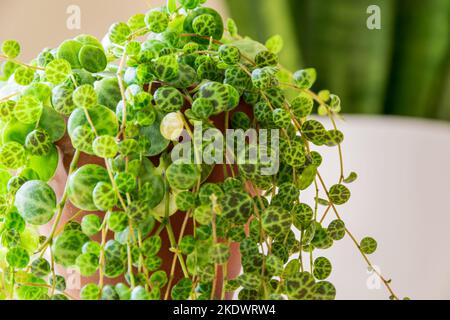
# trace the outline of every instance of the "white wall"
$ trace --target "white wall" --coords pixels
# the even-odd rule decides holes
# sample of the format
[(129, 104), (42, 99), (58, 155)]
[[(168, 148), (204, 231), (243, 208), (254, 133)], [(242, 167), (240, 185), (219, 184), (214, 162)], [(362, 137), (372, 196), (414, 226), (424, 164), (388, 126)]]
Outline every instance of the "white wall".
[[(447, 122), (391, 117), (346, 116), (346, 122), (338, 121), (338, 127), (346, 134), (343, 145), (345, 172), (356, 171), (359, 175), (358, 181), (350, 185), (352, 196), (349, 202), (337, 208), (347, 226), (359, 240), (366, 236), (373, 236), (378, 242), (378, 250), (368, 257), (386, 278), (391, 278), (394, 290), (401, 297), (408, 296), (414, 299), (450, 299), (450, 256), (448, 247), (450, 243), (450, 214), (447, 203), (450, 193), (450, 126)], [(336, 285), (338, 299), (388, 299), (388, 294), (384, 287), (378, 282), (376, 277), (368, 273), (365, 263), (352, 242), (348, 236), (329, 250), (316, 252), (315, 257), (323, 254), (333, 262), (333, 271), (330, 281)], [(336, 183), (339, 172), (339, 160), (336, 148), (312, 148), (322, 153), (324, 160), (320, 170), (328, 186)], [(314, 191), (310, 189), (301, 194), (300, 198), (307, 202), (314, 197)], [(325, 121), (327, 128), (332, 128), (331, 124)]]

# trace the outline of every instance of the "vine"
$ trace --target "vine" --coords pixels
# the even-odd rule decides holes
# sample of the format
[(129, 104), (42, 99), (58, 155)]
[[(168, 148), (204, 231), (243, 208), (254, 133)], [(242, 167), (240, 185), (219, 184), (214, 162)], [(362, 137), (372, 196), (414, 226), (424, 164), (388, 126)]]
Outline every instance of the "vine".
[[(358, 241), (342, 220), (337, 208), (349, 201), (351, 194), (348, 186), (358, 178), (356, 172), (345, 176), (343, 149), (344, 136), (337, 126), (341, 105), (339, 97), (325, 90), (316, 93), (311, 90), (317, 78), (315, 69), (306, 69), (291, 73), (280, 64), (278, 56), (283, 46), (280, 36), (273, 37), (264, 44), (240, 36), (233, 20), (223, 21), (219, 14), (199, 0), (171, 0), (165, 6), (112, 25), (103, 43), (91, 35), (81, 35), (63, 42), (58, 48), (44, 50), (31, 63), (19, 62), (20, 44), (13, 40), (3, 41), (0, 59), (4, 60), (1, 78), (14, 92), (0, 98), (0, 299), (64, 300), (78, 298), (67, 291), (65, 278), (57, 273), (56, 266), (77, 268), (82, 277), (98, 276), (79, 291), (80, 298), (88, 300), (223, 299), (236, 291), (239, 299), (336, 299), (336, 287), (327, 280), (332, 271), (332, 263), (320, 254), (347, 236), (353, 242), (367, 264), (384, 284), (392, 299), (398, 299), (391, 286), (391, 282), (375, 269), (368, 256), (376, 251), (377, 242), (370, 236)], [(60, 163), (58, 150), (64, 138), (68, 138), (73, 154), (63, 195), (59, 200), (50, 184)], [(328, 187), (320, 174), (322, 156), (313, 149), (317, 146), (336, 147), (339, 154), (339, 177), (335, 185)], [(234, 242), (240, 245), (242, 273), (235, 276), (230, 270), (236, 259), (230, 247)], [(330, 131), (311, 115), (317, 111), (319, 116), (328, 117), (332, 125)], [(223, 134), (231, 129), (236, 133), (231, 148), (224, 140)], [(310, 188), (316, 192), (313, 199), (304, 199), (299, 195)], [(271, 143), (252, 145), (252, 131), (260, 143), (265, 136)], [(67, 216), (68, 201), (79, 210), (73, 216)], [(210, 163), (203, 160), (208, 151), (214, 160), (221, 156), (221, 161)], [(163, 252), (163, 236), (168, 238), (168, 252)], [(337, 218), (324, 225), (331, 212)], [(181, 149), (184, 157), (177, 159), (173, 156)], [(116, 279), (116, 285), (106, 284), (106, 279)], [(174, 228), (174, 220), (181, 222), (180, 230)], [(243, 145), (237, 142), (240, 133), (244, 136)], [(263, 169), (278, 168), (267, 175)], [(81, 165), (81, 158), (88, 159), (89, 164)], [(224, 177), (217, 176), (219, 166)], [(42, 225), (51, 230), (43, 233)], [(169, 257), (168, 269), (163, 263)]]

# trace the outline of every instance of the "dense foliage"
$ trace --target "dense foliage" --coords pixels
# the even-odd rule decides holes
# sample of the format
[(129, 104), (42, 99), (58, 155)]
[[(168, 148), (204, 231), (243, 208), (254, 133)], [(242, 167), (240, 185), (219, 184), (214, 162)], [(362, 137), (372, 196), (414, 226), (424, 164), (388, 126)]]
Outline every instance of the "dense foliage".
[[(56, 49), (45, 49), (29, 64), (17, 60), (22, 47), (14, 40), (4, 41), (2, 46), (3, 78), (13, 90), (0, 103), (1, 136), (0, 157), (0, 299), (72, 299), (66, 291), (66, 279), (56, 271), (56, 265), (79, 270), (83, 277), (98, 276), (98, 280), (83, 286), (80, 294), (82, 299), (129, 300), (164, 299), (199, 299), (224, 298), (226, 293), (237, 291), (240, 299), (335, 299), (336, 289), (327, 279), (332, 271), (331, 261), (319, 254), (348, 235), (370, 266), (367, 256), (376, 250), (377, 244), (373, 238), (365, 238), (360, 242), (349, 232), (337, 209), (350, 199), (349, 184), (357, 178), (355, 172), (345, 178), (341, 146), (344, 136), (335, 126), (341, 106), (339, 98), (326, 90), (316, 94), (309, 90), (316, 80), (316, 70), (308, 69), (290, 73), (279, 64), (278, 57), (283, 41), (276, 35), (264, 45), (240, 36), (233, 20), (224, 21), (215, 10), (205, 7), (202, 0), (171, 1), (165, 6), (112, 25), (103, 43), (93, 36), (82, 35), (64, 42)], [(224, 179), (218, 183), (207, 182), (214, 166), (195, 162), (172, 161), (169, 155), (184, 128), (192, 137), (193, 125), (201, 123), (204, 130), (218, 126), (217, 116), (223, 116), (225, 129), (280, 129), (279, 154), (280, 170), (271, 176), (260, 175), (258, 169), (265, 164), (259, 157), (257, 163), (223, 164)], [(60, 155), (55, 144), (68, 134), (74, 152), (63, 196), (59, 200), (49, 183), (55, 175)], [(313, 146), (336, 147), (340, 155), (340, 175), (334, 186), (327, 186), (319, 172), (323, 159)], [(240, 243), (243, 272), (236, 278), (229, 278), (227, 270), (231, 243)], [(167, 233), (173, 255), (172, 269), (164, 270), (161, 256), (162, 233)], [(68, 200), (80, 210), (63, 227), (59, 226)], [(309, 116), (315, 111), (331, 119), (331, 131)], [(84, 153), (104, 160), (104, 165), (77, 163)], [(305, 199), (299, 194), (310, 187), (317, 191), (314, 199)], [(172, 224), (175, 219), (184, 221), (180, 234), (175, 234)], [(124, 280), (114, 286), (104, 284), (106, 278)], [(43, 235), (39, 228), (50, 223), (51, 232)], [(337, 218), (325, 225), (325, 217), (332, 214)], [(378, 274), (394, 298), (389, 282)], [(202, 143), (201, 151), (213, 143), (212, 139)], [(177, 270), (181, 270), (183, 279), (176, 279)], [(232, 158), (242, 150), (230, 150)], [(250, 114), (240, 111), (243, 106), (251, 110)], [(192, 158), (199, 156), (194, 148)]]

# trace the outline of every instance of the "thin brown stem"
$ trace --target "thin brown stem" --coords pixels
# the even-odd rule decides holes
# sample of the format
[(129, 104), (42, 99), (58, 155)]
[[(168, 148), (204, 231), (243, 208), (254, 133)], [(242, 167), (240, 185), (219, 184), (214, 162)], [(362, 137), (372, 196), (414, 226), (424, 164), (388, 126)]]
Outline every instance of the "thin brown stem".
[[(376, 274), (383, 283), (386, 288), (394, 299), (398, 300), (398, 296), (394, 292), (390, 284), (390, 281), (385, 278), (374, 266), (370, 260), (367, 256), (362, 250), (355, 236), (350, 232), (348, 228), (345, 228), (346, 233), (347, 233), (353, 242), (371, 270)], [(330, 205), (338, 219), (342, 220), (340, 215), (337, 210), (336, 206), (332, 202), (328, 190), (324, 181), (322, 177), (318, 171), (317, 175), (326, 193), (330, 203)]]
[(8, 100), (20, 94), (20, 92), (15, 92), (0, 99), (0, 103)]
[(99, 263), (99, 280), (98, 285), (101, 291), (102, 287), (103, 289), (104, 279), (104, 269), (103, 271), (105, 264), (105, 247), (108, 230), (108, 227), (106, 223), (105, 223), (102, 228), (101, 248), (100, 252)]
[(126, 126), (127, 118), (127, 105), (125, 91), (125, 87), (123, 81), (123, 77), (122, 73), (124, 68), (127, 55), (126, 56), (125, 52), (120, 61), (116, 76), (117, 76), (118, 82), (123, 104), (122, 117), (122, 121), (121, 128), (118, 135), (119, 138), (121, 134), (123, 134), (125, 139)]
[[(177, 255), (174, 254), (172, 262), (171, 270), (169, 278), (169, 280), (165, 295), (165, 300), (168, 300), (169, 294), (175, 274), (177, 258)], [(179, 247), (184, 236), (184, 234), (186, 230), (190, 215), (190, 212), (187, 212), (184, 219), (180, 233), (178, 239), (178, 244), (177, 246)]]
[[(16, 283), (21, 286), (34, 287), (38, 287), (51, 289), (52, 287), (51, 285), (40, 283)], [(71, 295), (66, 292), (60, 292), (69, 299), (72, 300), (76, 300), (78, 299)]]
[(6, 60), (10, 61), (14, 63), (28, 68), (41, 71), (45, 71), (45, 68), (40, 67), (27, 64), (17, 60), (8, 58), (7, 56), (0, 54), (0, 58)]
[(207, 40), (210, 40), (214, 43), (221, 45), (224, 43), (218, 40), (212, 39), (211, 37), (205, 36), (201, 36), (196, 34), (190, 33), (179, 34), (180, 37), (192, 37), (199, 38)]

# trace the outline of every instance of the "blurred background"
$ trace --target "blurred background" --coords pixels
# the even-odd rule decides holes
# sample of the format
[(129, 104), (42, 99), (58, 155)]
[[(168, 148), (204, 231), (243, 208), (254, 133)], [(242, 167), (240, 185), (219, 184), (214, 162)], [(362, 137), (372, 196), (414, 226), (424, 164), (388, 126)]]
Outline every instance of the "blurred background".
[[(44, 47), (56, 47), (65, 40), (76, 36), (82, 33), (91, 34), (101, 39), (107, 32), (111, 24), (120, 21), (126, 22), (133, 14), (147, 11), (152, 8), (166, 4), (166, 0), (0, 0), (0, 39), (15, 39), (20, 42), (23, 48), (21, 56), (21, 60), (30, 60), (37, 56)], [(226, 12), (225, 7), (222, 0), (209, 0), (208, 5), (217, 9), (222, 12)], [(74, 21), (73, 16), (79, 14), (79, 21)], [(80, 22), (77, 27), (75, 22)]]
[[(450, 0), (223, 0), (209, 0), (207, 4), (219, 10), (226, 16), (231, 15), (238, 23), (241, 33), (263, 42), (274, 34), (281, 34), (285, 41), (285, 49), (282, 54), (283, 64), (293, 70), (312, 66), (318, 69), (319, 78), (315, 89), (326, 88), (339, 95), (344, 103), (344, 113), (371, 114), (389, 114), (450, 120)], [(101, 38), (113, 22), (127, 20), (133, 13), (144, 12), (150, 7), (163, 4), (164, 0), (0, 0), (0, 39), (15, 38), (24, 45), (24, 59), (31, 59), (44, 47), (54, 47), (64, 40), (80, 33), (92, 34)], [(67, 27), (67, 22), (73, 12), (73, 6), (79, 7), (81, 28), (71, 29)], [(369, 29), (367, 23), (373, 16), (373, 7), (379, 8), (380, 29)]]
[[(237, 20), (241, 33), (263, 42), (272, 35), (279, 34), (284, 38), (285, 48), (281, 57), (283, 64), (293, 70), (314, 66), (318, 71), (318, 81), (314, 90), (328, 89), (341, 97), (345, 119), (338, 124), (346, 136), (344, 147), (346, 171), (357, 171), (360, 177), (352, 187), (352, 201), (342, 208), (344, 221), (357, 237), (373, 236), (379, 241), (379, 249), (371, 258), (385, 276), (393, 279), (393, 286), (400, 296), (409, 296), (414, 299), (450, 299), (450, 213), (445, 203), (450, 193), (450, 121), (450, 65), (450, 0), (209, 0), (208, 5)], [(64, 40), (82, 33), (92, 34), (101, 38), (113, 22), (126, 20), (133, 14), (163, 4), (163, 0), (0, 0), (0, 40), (12, 38), (20, 41), (23, 47), (23, 60), (31, 60), (45, 47), (55, 47)], [(345, 239), (324, 255), (332, 259), (334, 268), (332, 279), (338, 289), (338, 299), (386, 299), (388, 294), (372, 274), (366, 270), (364, 263), (349, 240)], [(330, 183), (338, 176), (337, 155), (334, 150), (319, 150), (326, 153), (323, 174)], [(80, 28), (68, 28), (67, 23), (74, 7), (80, 10)], [(373, 24), (379, 8), (380, 29), (368, 29), (368, 20)], [(305, 200), (314, 196), (306, 194)]]
[[(286, 40), (285, 60), (291, 68), (310, 66), (317, 68), (319, 77), (318, 88), (328, 88), (342, 97), (345, 113), (393, 114), (450, 120), (450, 0), (273, 0), (227, 0), (231, 13), (240, 25), (241, 32), (257, 39), (262, 40), (275, 33), (280, 33)], [(367, 26), (367, 21), (372, 14), (367, 12), (370, 7), (375, 5), (380, 8), (381, 29), (370, 30)]]

